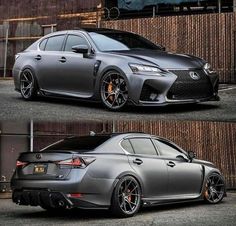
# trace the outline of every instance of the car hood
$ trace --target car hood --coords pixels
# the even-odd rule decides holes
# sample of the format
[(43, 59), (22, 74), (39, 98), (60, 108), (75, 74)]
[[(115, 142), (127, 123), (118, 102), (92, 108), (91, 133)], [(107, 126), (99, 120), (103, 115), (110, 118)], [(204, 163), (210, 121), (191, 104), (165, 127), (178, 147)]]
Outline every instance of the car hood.
[(151, 64), (149, 63), (155, 64), (161, 68), (166, 69), (182, 69), (199, 68), (203, 67), (204, 63), (205, 62), (201, 59), (197, 57), (189, 55), (179, 54), (164, 51), (156, 50), (143, 50), (138, 50), (117, 51), (115, 51), (111, 52), (114, 54), (126, 56), (133, 58), (134, 58), (134, 61), (129, 63), (135, 63), (135, 59), (143, 61), (146, 61), (142, 63)]
[(211, 162), (203, 160), (195, 159), (194, 158), (193, 162), (196, 163), (205, 165), (210, 167), (214, 167), (215, 169), (215, 165)]

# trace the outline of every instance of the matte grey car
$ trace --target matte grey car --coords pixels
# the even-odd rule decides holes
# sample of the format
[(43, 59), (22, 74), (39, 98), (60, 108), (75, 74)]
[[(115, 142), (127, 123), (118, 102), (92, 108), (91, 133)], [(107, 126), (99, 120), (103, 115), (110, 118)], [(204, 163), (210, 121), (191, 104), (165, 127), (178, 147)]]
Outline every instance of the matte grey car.
[(39, 152), (27, 152), (20, 154), (15, 172), (11, 181), (11, 185), (13, 192), (13, 202), (22, 205), (40, 206), (46, 210), (59, 209), (79, 208), (90, 209), (110, 209), (116, 216), (127, 217), (132, 216), (139, 210), (141, 206), (148, 206), (174, 202), (204, 200), (209, 203), (215, 204), (220, 202), (226, 194), (225, 191), (225, 181), (219, 170), (215, 167), (213, 163), (196, 159), (193, 152), (186, 152), (175, 144), (163, 138), (141, 133), (126, 133), (122, 134), (103, 134), (92, 136), (70, 137), (55, 143), (45, 148)]
[(219, 100), (218, 93), (218, 75), (211, 67), (209, 63), (195, 56), (167, 52), (162, 46), (157, 45), (142, 37), (136, 34), (123, 31), (108, 29), (82, 29), (80, 30), (71, 30), (52, 33), (40, 39), (34, 43), (24, 51), (16, 55), (16, 59), (13, 70), (13, 74), (15, 83), (15, 89), (21, 93), (23, 98), (27, 100), (32, 100), (39, 94), (47, 96), (77, 98), (89, 101), (101, 101), (108, 108), (112, 110), (118, 110), (122, 108), (127, 104), (131, 104), (141, 106), (157, 106), (173, 104), (195, 103), (212, 100)]

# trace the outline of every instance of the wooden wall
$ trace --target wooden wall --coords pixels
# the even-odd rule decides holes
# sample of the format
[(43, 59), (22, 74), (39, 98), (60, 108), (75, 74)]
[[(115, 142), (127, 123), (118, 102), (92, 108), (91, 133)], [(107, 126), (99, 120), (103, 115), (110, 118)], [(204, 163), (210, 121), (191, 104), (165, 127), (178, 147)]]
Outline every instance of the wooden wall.
[(26, 18), (33, 17), (52, 16), (56, 16), (61, 14), (72, 13), (76, 13), (80, 11), (95, 10), (102, 0), (49, 0), (51, 1), (45, 0), (8, 0), (0, 0), (0, 19)]
[(51, 123), (39, 122), (34, 124), (34, 149), (37, 150), (53, 142), (63, 138), (69, 135), (80, 135), (89, 134), (89, 131), (94, 131), (98, 133), (102, 131), (111, 132), (114, 130), (117, 132), (124, 132), (137, 131), (144, 132), (164, 137), (173, 141), (185, 150), (191, 150), (197, 153), (198, 158), (211, 161), (217, 165), (222, 171), (226, 179), (228, 188), (236, 188), (236, 123), (215, 122), (199, 121), (147, 121), (125, 121), (105, 122), (95, 122), (61, 123), (57, 122)]
[(210, 62), (214, 68), (220, 75), (220, 83), (236, 83), (235, 66), (235, 56), (236, 52), (235, 39), (236, 32), (235, 28), (236, 24), (236, 13), (223, 13), (221, 14), (209, 14), (193, 15), (175, 16), (151, 18), (132, 19), (111, 21), (105, 21), (101, 24), (104, 27), (130, 31), (140, 34), (157, 43), (164, 45), (169, 50), (175, 52), (192, 54), (203, 58)]

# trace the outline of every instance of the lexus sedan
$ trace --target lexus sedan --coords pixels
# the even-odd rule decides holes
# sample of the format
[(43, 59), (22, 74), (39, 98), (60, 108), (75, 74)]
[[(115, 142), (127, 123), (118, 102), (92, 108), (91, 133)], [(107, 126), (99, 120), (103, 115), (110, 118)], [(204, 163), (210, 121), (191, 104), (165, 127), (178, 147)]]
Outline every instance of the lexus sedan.
[(27, 152), (21, 153), (16, 164), (16, 169), (11, 181), (11, 187), (13, 191), (12, 201), (20, 205), (40, 206), (45, 210), (54, 210), (75, 208), (92, 209), (110, 209), (113, 214), (120, 217), (127, 217), (132, 216), (137, 213), (141, 206), (148, 206), (157, 205), (165, 203), (204, 200), (208, 203), (215, 204), (220, 202), (226, 194), (225, 191), (225, 182), (221, 172), (217, 169), (213, 163), (196, 159), (193, 152), (186, 152), (175, 144), (163, 138), (141, 133), (125, 133), (123, 134), (100, 134), (91, 136), (69, 137), (53, 144), (43, 149), (39, 152)]
[(46, 96), (76, 98), (89, 101), (101, 101), (105, 107), (111, 110), (118, 110), (129, 104), (140, 106), (157, 106), (173, 104), (195, 103), (212, 100), (219, 100), (218, 93), (218, 75), (211, 67), (209, 63), (195, 56), (167, 52), (164, 47), (153, 43), (146, 39), (136, 34), (117, 30), (107, 29), (83, 29), (79, 30), (71, 30), (52, 33), (40, 39), (34, 43), (24, 51), (17, 54), (13, 70), (13, 74), (15, 85), (15, 89), (20, 92), (23, 98), (27, 100), (33, 100), (38, 94)]

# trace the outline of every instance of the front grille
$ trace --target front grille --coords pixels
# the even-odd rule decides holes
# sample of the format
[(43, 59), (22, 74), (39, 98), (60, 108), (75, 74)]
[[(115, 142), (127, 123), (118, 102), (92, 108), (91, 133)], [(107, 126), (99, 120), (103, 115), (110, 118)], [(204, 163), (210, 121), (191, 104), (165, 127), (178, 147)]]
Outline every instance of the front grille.
[(213, 95), (213, 88), (211, 83), (208, 77), (203, 70), (196, 70), (192, 71), (195, 72), (201, 77), (197, 80), (192, 79), (190, 75), (190, 71), (188, 70), (172, 70), (174, 71), (170, 71), (176, 75), (177, 75), (177, 79), (171, 87), (167, 95), (168, 100), (169, 99), (175, 100), (194, 99), (200, 99), (209, 97)]

